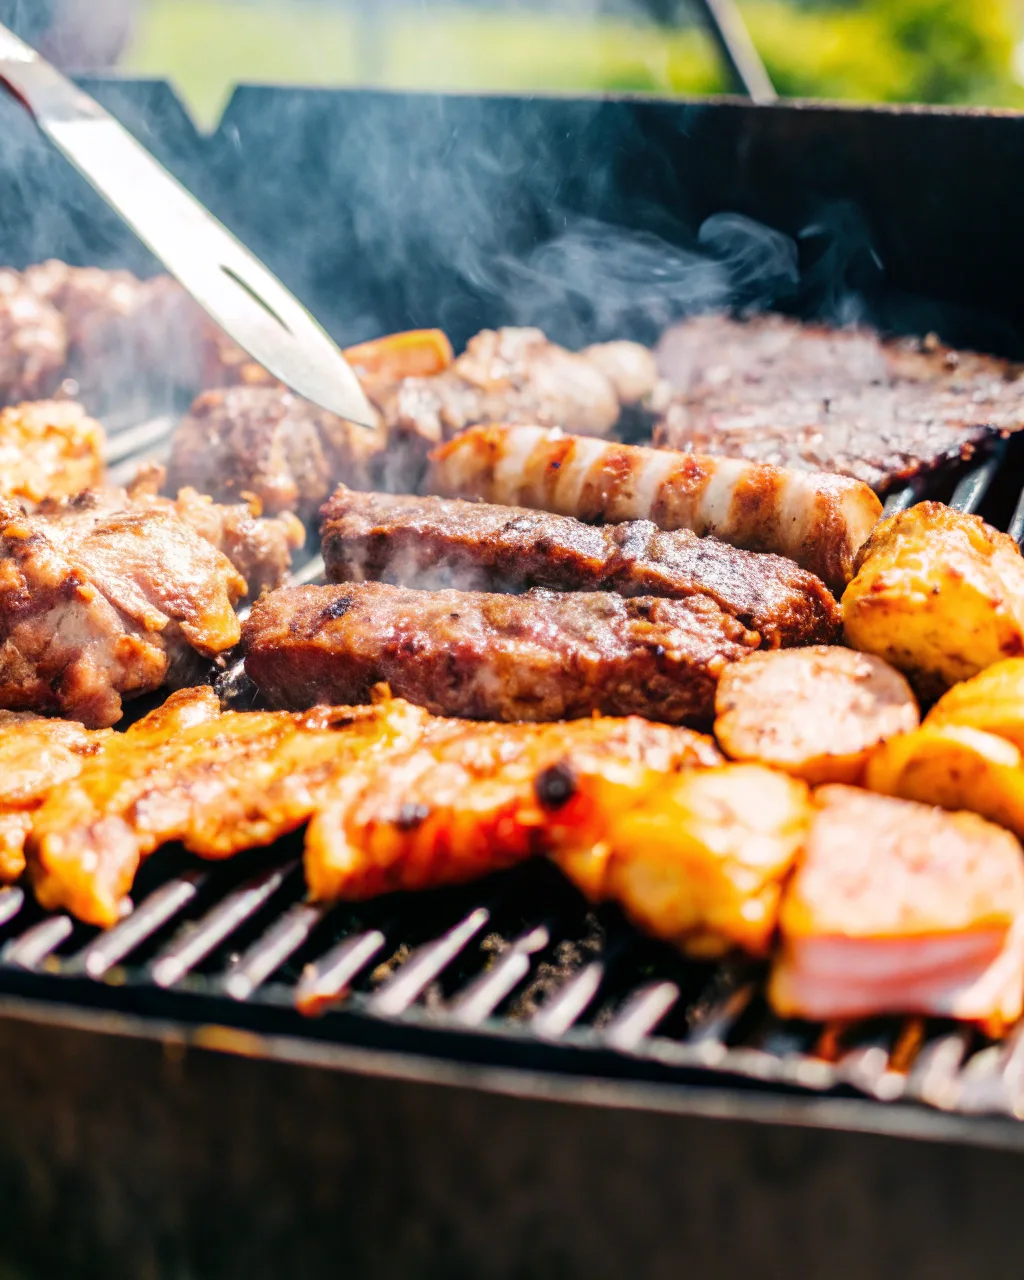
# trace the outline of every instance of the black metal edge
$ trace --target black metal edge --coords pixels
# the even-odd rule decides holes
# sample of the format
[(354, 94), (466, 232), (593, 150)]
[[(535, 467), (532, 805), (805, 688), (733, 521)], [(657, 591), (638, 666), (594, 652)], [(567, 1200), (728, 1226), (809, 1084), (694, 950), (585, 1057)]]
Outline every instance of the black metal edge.
[(524, 1099), (620, 1110), (748, 1122), (761, 1125), (830, 1130), (935, 1143), (953, 1143), (991, 1150), (1024, 1151), (1024, 1129), (1016, 1119), (952, 1115), (898, 1103), (882, 1107), (872, 1100), (786, 1096), (724, 1088), (609, 1080), (500, 1067), (469, 1065), (450, 1060), (255, 1032), (213, 1023), (182, 1024), (164, 1020), (6, 996), (0, 998), (0, 1018), (127, 1039), (161, 1043), (172, 1051), (193, 1050), (405, 1082), (428, 1084)]

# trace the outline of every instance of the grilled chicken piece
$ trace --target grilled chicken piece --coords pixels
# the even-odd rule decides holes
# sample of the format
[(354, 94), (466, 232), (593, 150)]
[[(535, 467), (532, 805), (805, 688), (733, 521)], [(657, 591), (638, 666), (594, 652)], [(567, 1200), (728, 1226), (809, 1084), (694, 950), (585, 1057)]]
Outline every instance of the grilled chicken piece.
[(839, 631), (840, 609), (821, 581), (782, 557), (741, 551), (710, 538), (702, 539), (686, 530), (666, 534), (644, 520), (595, 529), (569, 517), (461, 500), (354, 492), (341, 486), (321, 511), (321, 533), (328, 578), (333, 581), (382, 581), (424, 589), (446, 587), (508, 592), (540, 587), (561, 590), (612, 590), (623, 596), (652, 595), (679, 598), (706, 596), (772, 647), (835, 639)]
[(785, 555), (825, 581), (832, 590), (842, 590), (852, 575), (855, 556), (881, 514), (881, 503), (867, 486), (843, 477), (789, 470), (731, 459), (704, 457), (568, 436), (536, 426), (487, 427), (469, 430), (433, 452), (427, 486), (432, 493), (529, 507), (574, 516), (590, 524), (650, 520), (665, 531), (688, 529), (700, 535), (710, 534), (736, 547)]
[(99, 424), (88, 417), (81, 405), (68, 401), (43, 401), (22, 404), (0, 410), (0, 495), (30, 504), (38, 503), (47, 498), (71, 496), (100, 483), (104, 472), (104, 433)]
[(374, 466), (385, 445), (385, 434), (340, 419), (283, 389), (272, 386), (241, 386), (207, 392), (199, 396), (175, 433), (167, 481), (172, 491), (191, 486), (219, 501), (257, 500), (265, 513), (295, 512), (302, 520), (311, 518), (339, 481), (360, 489), (372, 487)]
[(805, 853), (786, 891), (780, 916), (782, 947), (768, 988), (772, 1005), (780, 1015), (814, 1020), (859, 1018), (894, 1013), (952, 1017), (979, 1024), (996, 1034), (1021, 1015), (1024, 992), (1024, 864), (1020, 845), (1012, 835), (972, 814), (954, 813), (835, 785), (818, 790)]
[(306, 714), (223, 712), (211, 690), (193, 689), (173, 696), (167, 705), (121, 734), (113, 734), (73, 780), (53, 789), (34, 817), (29, 844), (29, 865), (38, 898), (47, 909), (65, 908), (89, 923), (107, 927), (118, 919), (141, 861), (162, 844), (175, 840), (205, 859), (223, 859), (245, 849), (269, 844), (306, 823), (325, 787), (356, 764), (364, 765), (376, 753), (413, 745), (429, 717), (417, 709), (396, 700), (360, 708), (318, 708)]
[(273, 707), (300, 708), (322, 703), (362, 703), (377, 682), (387, 682), (395, 693), (438, 714), (479, 719), (541, 721), (577, 718), (593, 714), (640, 715), (669, 723), (708, 723), (713, 710), (715, 686), (723, 669), (757, 646), (758, 639), (704, 596), (676, 601), (647, 597), (625, 600), (609, 593), (559, 593), (535, 591), (519, 596), (451, 591), (425, 592), (376, 583), (283, 588), (258, 599), (243, 629), (246, 672)]
[(718, 454), (792, 467), (818, 469), (853, 476), (881, 492), (914, 476), (967, 457), (1001, 433), (1024, 427), (1022, 367), (1001, 360), (942, 347), (934, 338), (886, 340), (864, 329), (832, 329), (771, 315), (741, 322), (718, 314), (689, 319), (664, 334), (657, 352), (659, 370), (677, 390), (655, 431), (656, 442), (670, 448)]
[(0, 402), (8, 405), (47, 398), (58, 389), (67, 359), (67, 332), (65, 323), (58, 311), (37, 295), (15, 271), (0, 270)]
[(889, 738), (917, 728), (920, 714), (910, 686), (894, 668), (877, 658), (838, 647), (816, 646), (775, 653), (757, 653), (725, 670), (717, 688), (715, 734), (725, 753), (734, 760), (757, 761), (818, 784), (828, 782), (860, 783), (871, 750)]
[(98, 752), (110, 730), (91, 731), (72, 721), (45, 718), (26, 712), (0, 711), (0, 880), (10, 882), (19, 878), (25, 867), (24, 845), (36, 810), (43, 802), (52, 787), (73, 777), (81, 770), (85, 761)]
[(925, 720), (925, 726), (939, 728), (959, 726), (987, 732), (1006, 739), (1024, 752), (1024, 658), (1012, 658), (993, 664), (971, 679), (954, 685), (932, 708)]
[(957, 681), (966, 679), (999, 660), (1024, 653), (1024, 561), (1015, 542), (974, 515), (966, 515), (937, 502), (923, 502), (884, 521), (859, 552), (856, 575), (842, 599), (847, 642), (855, 648), (880, 655), (904, 672), (923, 700), (936, 698)]
[(0, 707), (55, 712), (97, 728), (114, 724), (120, 716), (122, 700), (179, 680), (194, 652), (209, 658), (232, 647), (239, 639), (239, 624), (232, 605), (245, 594), (246, 583), (226, 558), (173, 514), (160, 510), (109, 510), (98, 496), (88, 493), (63, 503), (46, 504), (31, 516), (8, 500), (0, 500)]
[[(807, 788), (804, 783), (755, 765), (729, 765), (685, 773), (673, 780), (656, 779), (632, 786), (632, 803), (615, 807), (602, 839), (589, 845), (565, 843), (555, 862), (593, 901), (615, 900), (642, 929), (701, 958), (718, 957), (738, 948), (758, 956), (766, 955), (776, 926), (782, 885), (804, 843), (810, 811)], [(584, 785), (601, 794), (603, 783), (599, 779)]]
[(306, 875), (313, 899), (364, 898), (400, 889), (415, 890), (470, 880), (527, 859), (569, 847), (589, 849), (603, 836), (616, 810), (635, 801), (643, 789), (665, 784), (665, 775), (684, 767), (717, 764), (721, 759), (711, 740), (689, 730), (655, 725), (636, 719), (592, 719), (559, 724), (467, 724), (463, 721), (433, 720), (421, 742), (407, 751), (370, 759), (339, 776), (322, 800), (306, 835)]

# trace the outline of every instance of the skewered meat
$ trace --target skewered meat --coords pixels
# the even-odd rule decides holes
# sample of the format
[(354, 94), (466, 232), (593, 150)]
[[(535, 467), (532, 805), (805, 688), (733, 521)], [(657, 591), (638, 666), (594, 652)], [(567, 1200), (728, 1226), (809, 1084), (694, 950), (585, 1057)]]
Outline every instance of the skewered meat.
[(967, 457), (1000, 433), (1024, 427), (1022, 368), (1001, 360), (942, 347), (936, 340), (885, 340), (867, 330), (823, 328), (774, 315), (741, 322), (715, 314), (688, 320), (665, 333), (657, 351), (660, 372), (678, 389), (655, 432), (656, 442), (669, 448), (714, 453), (786, 466), (812, 468), (853, 476), (882, 491), (913, 476)]
[(704, 457), (574, 437), (532, 426), (474, 428), (433, 451), (427, 483), (430, 493), (530, 507), (570, 515), (590, 523), (650, 520), (664, 530), (689, 529), (700, 535), (711, 534), (733, 546), (785, 555), (824, 580), (834, 590), (841, 590), (852, 576), (854, 557), (881, 514), (881, 503), (867, 486), (843, 477), (788, 470), (730, 459)]
[(254, 497), (268, 515), (292, 510), (305, 520), (312, 516), (339, 481), (360, 489), (372, 487), (374, 466), (385, 445), (385, 434), (345, 421), (278, 387), (241, 386), (200, 394), (175, 434), (169, 469), (169, 484), (173, 492), (188, 486), (210, 493), (217, 501), (240, 501)]
[(782, 949), (772, 976), (768, 995), (780, 1015), (819, 1020), (906, 1013), (956, 1017), (998, 1032), (1021, 1014), (1024, 989), (1024, 867), (1020, 845), (1013, 836), (972, 814), (954, 813), (832, 785), (819, 791), (803, 858), (784, 895), (781, 913)]
[(654, 595), (676, 598), (705, 595), (772, 647), (835, 639), (841, 613), (822, 581), (781, 557), (745, 552), (684, 530), (666, 534), (646, 520), (594, 529), (568, 517), (522, 509), (452, 500), (353, 492), (341, 486), (323, 509), (321, 532), (328, 577), (334, 581), (376, 580), (423, 588), (453, 587), (514, 592), (536, 586), (559, 590), (612, 590), (623, 596)]
[(538, 590), (519, 596), (450, 591), (424, 592), (375, 583), (284, 588), (258, 599), (243, 630), (246, 671), (272, 706), (298, 708), (324, 703), (362, 702), (376, 683), (386, 681), (395, 693), (440, 714), (480, 719), (546, 721), (587, 716), (596, 711), (610, 715), (639, 714), (670, 723), (709, 721), (713, 709), (715, 685), (723, 669), (757, 646), (758, 639), (704, 596), (677, 601), (646, 597), (625, 600), (611, 593), (555, 593)]
[(26, 403), (0, 410), (0, 495), (32, 504), (49, 497), (70, 496), (99, 483), (103, 475), (104, 433), (99, 424), (88, 417), (80, 405), (67, 401), (44, 401)]
[(718, 957), (737, 947), (758, 956), (767, 954), (776, 924), (783, 883), (804, 843), (809, 815), (808, 793), (804, 783), (755, 765), (729, 765), (681, 774), (677, 779), (633, 787), (633, 803), (615, 807), (602, 840), (590, 844), (566, 845), (554, 860), (591, 900), (614, 899), (641, 928), (702, 958)]
[(42, 399), (52, 394), (59, 386), (67, 358), (67, 336), (65, 323), (58, 312), (29, 288), (17, 273), (9, 270), (0, 270), (0, 401), (5, 404)]
[(664, 784), (666, 774), (688, 766), (717, 764), (721, 759), (711, 740), (691, 731), (651, 724), (639, 719), (594, 719), (558, 724), (475, 724), (446, 720), (429, 722), (423, 740), (411, 749), (358, 763), (328, 787), (307, 833), (305, 862), (307, 879), (313, 899), (362, 898), (399, 889), (414, 890), (465, 881), (565, 847), (590, 849), (603, 838), (610, 817), (622, 805), (635, 802), (643, 788)]
[(110, 510), (88, 492), (63, 504), (47, 504), (32, 516), (10, 501), (0, 499), (0, 707), (57, 712), (93, 727), (111, 726), (120, 717), (122, 696), (131, 697), (181, 679), (194, 652), (209, 658), (232, 647), (239, 639), (239, 624), (232, 605), (245, 593), (245, 582), (225, 557), (169, 511)]
[(375, 753), (416, 742), (427, 719), (424, 713), (396, 700), (361, 708), (318, 708), (307, 714), (224, 712), (209, 689), (192, 689), (173, 696), (167, 705), (122, 733), (111, 735), (75, 779), (53, 789), (34, 817), (29, 844), (29, 867), (40, 903), (49, 908), (63, 907), (90, 923), (105, 926), (116, 922), (141, 860), (161, 845), (175, 839), (203, 858), (222, 859), (248, 848), (265, 845), (303, 825), (314, 810), (317, 796), (330, 780)]
[(0, 881), (15, 881), (25, 869), (24, 845), (36, 811), (54, 786), (75, 776), (88, 758), (96, 754), (109, 734), (110, 730), (90, 731), (74, 721), (43, 718), (28, 712), (0, 711)]
[(882, 522), (859, 553), (856, 574), (842, 600), (847, 641), (854, 647), (883, 657), (904, 672), (923, 700), (937, 697), (958, 680), (965, 680), (998, 660), (1024, 653), (1024, 561), (1015, 542), (974, 515), (966, 515), (937, 502), (923, 502)]
[(730, 759), (761, 762), (816, 784), (827, 782), (861, 782), (870, 751), (885, 740), (918, 727), (919, 709), (907, 683), (897, 671), (878, 658), (837, 647), (816, 646), (783, 652), (755, 654), (724, 671), (716, 696), (715, 736)]

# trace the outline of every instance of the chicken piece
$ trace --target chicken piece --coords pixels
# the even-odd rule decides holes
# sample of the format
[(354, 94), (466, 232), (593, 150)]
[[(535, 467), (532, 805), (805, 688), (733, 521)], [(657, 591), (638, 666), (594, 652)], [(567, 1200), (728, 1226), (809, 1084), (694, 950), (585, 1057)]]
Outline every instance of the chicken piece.
[(376, 580), (415, 587), (518, 591), (537, 586), (559, 590), (612, 590), (623, 596), (652, 595), (679, 598), (704, 594), (772, 647), (836, 639), (841, 612), (822, 581), (781, 557), (742, 551), (684, 530), (666, 534), (649, 522), (637, 521), (601, 528), (583, 525), (572, 518), (518, 508), (448, 499), (354, 492), (341, 486), (321, 511), (321, 536), (328, 577), (334, 581)]
[(486, 427), (465, 432), (433, 452), (426, 486), (430, 493), (535, 508), (572, 516), (589, 523), (619, 523), (632, 520), (650, 520), (663, 530), (689, 529), (745, 549), (785, 555), (824, 580), (832, 590), (841, 591), (853, 574), (854, 558), (882, 512), (880, 501), (865, 484), (842, 477), (784, 469), (732, 459), (699, 456), (568, 436), (536, 426)]
[(955, 1018), (978, 1024), (995, 1035), (1020, 1016), (1024, 994), (1024, 863), (1020, 844), (1013, 836), (973, 814), (955, 813), (840, 786), (819, 789), (804, 855), (785, 893), (780, 916), (782, 947), (770, 979), (769, 998), (778, 1015), (814, 1020), (860, 1018), (896, 1013)]
[(936, 698), (957, 681), (965, 680), (999, 660), (1024, 653), (1024, 561), (1015, 542), (974, 515), (966, 515), (937, 502), (922, 502), (884, 521), (859, 552), (856, 575), (842, 599), (847, 642), (855, 648), (881, 656), (905, 673), (923, 701)]
[[(40, 903), (48, 909), (64, 908), (89, 923), (108, 927), (118, 919), (141, 861), (164, 843), (179, 841), (192, 852), (207, 859), (225, 859), (242, 850), (265, 845), (306, 823), (325, 788), (357, 763), (362, 766), (375, 754), (413, 745), (429, 717), (397, 699), (362, 708), (318, 708), (306, 714), (223, 712), (209, 690), (192, 690), (176, 695), (184, 704), (162, 709), (108, 740), (75, 779), (53, 789), (35, 816), (28, 847), (30, 872)], [(193, 702), (203, 699), (195, 716)]]
[(654, 353), (638, 343), (626, 341), (613, 341), (585, 348), (580, 354), (603, 373), (610, 381), (621, 406), (626, 407), (642, 406), (651, 399), (659, 389), (659, 373)]
[(720, 315), (701, 315), (668, 329), (657, 349), (659, 370), (677, 390), (655, 431), (656, 442), (669, 447), (850, 475), (882, 492), (910, 478), (968, 458), (1003, 433), (1024, 427), (1022, 367), (1002, 360), (943, 347), (936, 339), (885, 339), (865, 329), (832, 329), (771, 314), (741, 321)]
[(615, 900), (639, 927), (701, 959), (718, 958), (737, 948), (759, 957), (767, 953), (775, 929), (782, 885), (804, 843), (810, 808), (806, 784), (757, 765), (734, 764), (684, 773), (676, 779), (634, 786), (635, 802), (618, 808), (603, 839), (587, 848), (583, 842), (555, 856), (557, 864), (592, 901)]
[(704, 596), (676, 601), (645, 597), (624, 600), (610, 593), (556, 593), (535, 591), (519, 596), (449, 591), (425, 592), (372, 583), (284, 588), (259, 598), (243, 628), (246, 672), (272, 706), (298, 709), (321, 703), (361, 703), (378, 682), (434, 713), (478, 719), (547, 721), (601, 714), (644, 716), (669, 723), (707, 723), (712, 715), (716, 682), (726, 666), (756, 647), (759, 640)]
[(782, 652), (754, 654), (724, 671), (717, 690), (715, 734), (725, 753), (734, 760), (757, 761), (818, 784), (828, 782), (860, 783), (871, 750), (892, 736), (916, 729), (920, 712), (905, 678), (880, 659), (839, 647), (815, 646)]
[(101, 426), (89, 417), (80, 405), (69, 401), (40, 401), (6, 408), (0, 411), (0, 495), (29, 504), (38, 503), (47, 498), (71, 496), (101, 482), (104, 471), (105, 436)]
[(81, 769), (85, 761), (98, 752), (111, 731), (91, 731), (72, 721), (43, 718), (27, 712), (0, 711), (0, 881), (11, 882), (18, 879), (25, 867), (24, 845), (32, 824), (33, 813), (42, 803), (52, 787), (75, 776)]
[(67, 326), (58, 311), (34, 293), (13, 270), (0, 270), (0, 403), (9, 405), (46, 398), (58, 389), (67, 360)]
[(96, 729), (114, 724), (121, 716), (122, 700), (182, 680), (194, 653), (210, 658), (236, 645), (241, 630), (232, 605), (245, 594), (246, 583), (225, 557), (174, 515), (165, 511), (109, 510), (95, 494), (87, 493), (63, 503), (47, 503), (31, 516), (9, 500), (0, 500), (0, 707), (60, 713)]
[[(422, 742), (406, 752), (373, 758), (341, 775), (319, 807), (306, 835), (306, 877), (314, 900), (365, 898), (399, 889), (416, 890), (469, 880), (567, 846), (588, 848), (601, 839), (618, 807), (635, 801), (642, 788), (663, 784), (666, 775), (686, 766), (717, 764), (721, 758), (710, 739), (686, 729), (673, 729), (636, 719), (594, 719), (558, 724), (467, 724), (461, 721), (432, 721)], [(592, 794), (589, 784), (600, 780), (600, 792)]]
[(371, 340), (346, 349), (345, 356), (369, 396), (375, 398), (387, 393), (393, 386), (406, 377), (434, 377), (444, 372), (451, 366), (454, 356), (450, 341), (440, 329), (406, 331)]
[(311, 518), (339, 481), (355, 488), (372, 488), (374, 467), (385, 446), (384, 433), (349, 423), (278, 387), (240, 386), (200, 394), (174, 435), (168, 480), (172, 492), (190, 486), (220, 501), (257, 500), (265, 513), (295, 512), (303, 521)]
[(1024, 752), (1024, 658), (1012, 658), (993, 664), (969, 680), (956, 684), (943, 695), (927, 715), (925, 725), (930, 728), (960, 726), (984, 731), (1005, 739)]

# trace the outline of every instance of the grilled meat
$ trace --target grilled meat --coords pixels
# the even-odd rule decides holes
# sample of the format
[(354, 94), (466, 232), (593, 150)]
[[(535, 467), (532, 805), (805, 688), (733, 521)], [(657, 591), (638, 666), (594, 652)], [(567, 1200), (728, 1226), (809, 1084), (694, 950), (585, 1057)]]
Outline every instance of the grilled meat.
[(295, 512), (303, 519), (311, 518), (339, 481), (360, 489), (372, 486), (374, 467), (386, 444), (382, 433), (347, 422), (276, 386), (239, 386), (200, 394), (174, 436), (168, 483), (173, 491), (189, 486), (210, 494), (219, 501), (257, 500), (266, 513)]
[(19, 404), (0, 411), (0, 495), (34, 505), (49, 497), (70, 496), (101, 482), (104, 470), (103, 455), (105, 439), (102, 428), (88, 416), (80, 405), (67, 401), (44, 401)]
[(841, 590), (852, 576), (854, 557), (881, 514), (881, 503), (867, 486), (844, 477), (809, 473), (731, 459), (705, 457), (568, 436), (536, 426), (475, 427), (432, 452), (427, 484), (430, 493), (524, 506), (573, 516), (590, 523), (650, 520), (666, 531), (689, 529), (742, 548), (785, 555), (825, 581), (834, 590)]
[(560, 724), (467, 724), (461, 721), (432, 720), (415, 747), (358, 763), (328, 787), (307, 832), (305, 862), (308, 885), (314, 899), (363, 898), (399, 889), (414, 890), (469, 880), (535, 856), (568, 848), (589, 850), (602, 839), (614, 812), (635, 801), (643, 788), (664, 784), (666, 774), (688, 766), (717, 764), (721, 759), (711, 740), (689, 730), (650, 724), (637, 718), (621, 720), (595, 718)]
[(322, 510), (321, 532), (328, 577), (333, 581), (375, 580), (424, 588), (454, 587), (481, 590), (518, 591), (534, 587), (562, 590), (612, 590), (623, 596), (654, 595), (676, 598), (705, 595), (772, 647), (833, 640), (839, 632), (840, 609), (821, 581), (781, 557), (745, 552), (686, 530), (664, 533), (645, 520), (595, 529), (568, 517), (518, 508), (451, 500), (354, 492), (341, 486)]
[[(610, 815), (599, 841), (563, 844), (554, 860), (591, 900), (615, 900), (642, 929), (701, 958), (718, 957), (737, 948), (759, 956), (767, 954), (776, 926), (782, 886), (804, 842), (809, 814), (808, 792), (804, 783), (755, 765), (728, 765), (685, 773), (669, 782), (662, 778), (632, 784), (630, 803), (597, 807)], [(603, 793), (601, 778), (583, 781), (582, 790)]]
[(596, 711), (609, 715), (642, 715), (668, 723), (707, 722), (712, 715), (716, 683), (725, 666), (756, 648), (759, 639), (704, 596), (675, 601), (649, 597), (627, 599), (608, 593), (556, 593), (536, 590), (521, 596), (450, 591), (424, 592), (375, 583), (284, 588), (259, 599), (243, 629), (246, 672), (273, 706), (293, 708), (365, 701), (375, 683), (387, 682), (395, 693), (438, 714), (480, 719), (546, 721), (587, 716)]
[(1012, 658), (991, 665), (972, 679), (956, 684), (934, 705), (926, 717), (925, 724), (932, 727), (960, 726), (990, 733), (1005, 739), (1024, 751), (1024, 658)]
[(831, 785), (818, 791), (804, 855), (785, 893), (781, 913), (782, 949), (772, 976), (768, 995), (780, 1015), (815, 1020), (855, 1018), (897, 1013), (951, 1017), (978, 1023), (996, 1034), (1021, 1015), (1024, 992), (1024, 863), (1020, 845), (1013, 836), (972, 814), (956, 813)]
[(922, 502), (880, 524), (858, 555), (856, 574), (842, 600), (847, 642), (856, 648), (882, 656), (905, 673), (923, 700), (935, 698), (956, 682), (968, 678), (1001, 659), (1024, 654), (1024, 561), (1014, 540), (973, 515), (966, 515), (938, 502)]
[(861, 782), (870, 751), (890, 737), (915, 729), (919, 722), (918, 706), (907, 683), (897, 671), (878, 658), (839, 647), (813, 646), (784, 652), (755, 654), (725, 671), (717, 690), (715, 734), (727, 755), (734, 760), (753, 761), (777, 768), (816, 784), (827, 782)]
[(881, 491), (922, 472), (965, 458), (999, 433), (1024, 427), (1022, 369), (1004, 361), (944, 347), (935, 340), (885, 340), (866, 330), (835, 330), (770, 315), (743, 322), (718, 315), (690, 319), (666, 332), (657, 350), (659, 369), (677, 391), (655, 431), (656, 442), (669, 448), (721, 454), (790, 467), (819, 469), (853, 476)]
[(120, 717), (122, 697), (132, 697), (181, 678), (194, 652), (209, 658), (234, 646), (240, 633), (233, 605), (245, 592), (245, 582), (224, 556), (170, 512), (161, 510), (111, 510), (95, 495), (87, 493), (65, 503), (46, 504), (31, 516), (9, 500), (0, 500), (0, 707), (61, 713), (92, 727), (110, 726)]
[(59, 312), (28, 287), (17, 273), (9, 270), (0, 270), (0, 403), (11, 405), (24, 401), (42, 399), (55, 392), (60, 383), (67, 360), (67, 334), (65, 324)]

